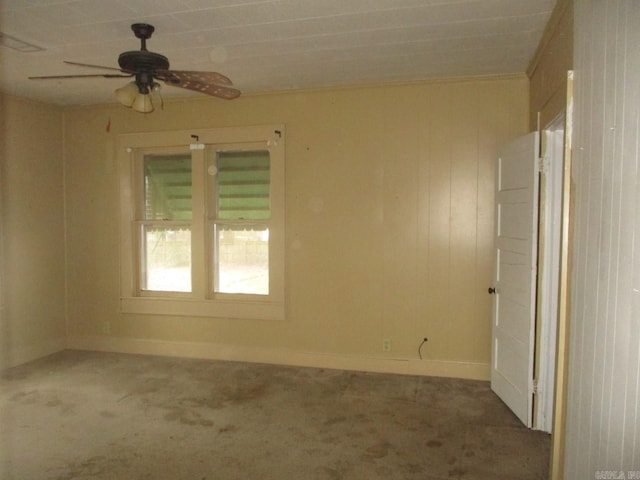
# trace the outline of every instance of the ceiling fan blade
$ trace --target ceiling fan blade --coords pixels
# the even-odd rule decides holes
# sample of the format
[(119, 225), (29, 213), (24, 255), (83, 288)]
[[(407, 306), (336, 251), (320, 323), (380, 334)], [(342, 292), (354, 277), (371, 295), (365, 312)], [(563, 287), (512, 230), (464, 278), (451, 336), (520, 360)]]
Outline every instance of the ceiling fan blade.
[(62, 75), (40, 76), (31, 76), (27, 79), (61, 79), (84, 78), (95, 78), (99, 77), (106, 78), (129, 78), (133, 76), (132, 74), (83, 74), (79, 75)]
[(64, 61), (64, 63), (71, 65), (86, 67), (103, 69), (112, 70), (123, 72), (123, 70), (119, 68), (111, 67), (96, 65), (81, 63), (68, 61)]
[(196, 82), (204, 84), (214, 84), (228, 86), (234, 85), (229, 78), (219, 73), (215, 72), (189, 71), (169, 70), (158, 70), (154, 71), (154, 76), (155, 76), (164, 81), (180, 87), (182, 83), (191, 82)]
[(207, 83), (203, 83), (194, 81), (185, 81), (178, 83), (171, 81), (166, 81), (167, 85), (179, 87), (201, 93), (226, 99), (233, 99), (240, 96), (241, 92), (235, 88), (224, 86)]

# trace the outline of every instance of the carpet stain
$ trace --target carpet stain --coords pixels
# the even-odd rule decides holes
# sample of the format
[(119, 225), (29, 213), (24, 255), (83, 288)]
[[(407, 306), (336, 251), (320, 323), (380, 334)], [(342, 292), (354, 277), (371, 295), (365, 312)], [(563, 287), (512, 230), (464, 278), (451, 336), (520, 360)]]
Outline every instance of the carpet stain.
[(237, 431), (238, 429), (239, 428), (235, 425), (231, 424), (232, 425), (227, 425), (223, 427), (222, 427), (217, 431), (220, 433), (232, 433)]
[(389, 451), (390, 446), (389, 442), (383, 441), (385, 442), (380, 442), (370, 447), (366, 450), (368, 454), (375, 458), (382, 458), (387, 456)]
[(422, 465), (413, 463), (412, 463), (405, 465), (405, 469), (409, 474), (414, 475), (424, 473), (425, 469)]
[(352, 478), (350, 474), (351, 474), (353, 469), (353, 465), (351, 462), (344, 460), (338, 460), (334, 462), (336, 463), (331, 463), (330, 466), (319, 467), (314, 471), (319, 475), (312, 477), (325, 480), (342, 480), (345, 478)]
[(179, 401), (180, 405), (186, 408), (205, 408), (213, 410), (217, 410), (225, 408), (225, 401), (213, 395), (212, 396), (202, 397), (193, 397), (185, 398)]
[(165, 388), (168, 381), (167, 378), (149, 377), (141, 382), (130, 392), (121, 397), (118, 402), (128, 398), (132, 396), (143, 396), (147, 394), (157, 393), (161, 389)]
[(64, 404), (62, 402), (59, 398), (55, 397), (46, 402), (45, 405), (48, 407), (58, 407)]
[(328, 437), (323, 437), (321, 441), (325, 444), (333, 445), (337, 444), (340, 440), (340, 437), (336, 436), (326, 436)]
[(66, 402), (62, 400), (57, 396), (53, 395), (44, 403), (46, 407), (58, 409), (62, 415), (67, 416), (75, 414), (75, 405), (71, 403)]
[(427, 442), (427, 446), (431, 448), (437, 448), (442, 446), (443, 444), (441, 441), (437, 440), (431, 440)]
[(339, 417), (334, 417), (327, 419), (324, 423), (325, 426), (329, 426), (344, 422), (348, 419), (347, 418), (343, 416), (337, 416)]
[(33, 390), (26, 392), (19, 392), (12, 396), (9, 400), (16, 402), (26, 405), (31, 405), (36, 403), (40, 401), (41, 396), (39, 390)]
[(74, 462), (68, 463), (66, 469), (67, 471), (62, 474), (57, 476), (55, 480), (71, 480), (79, 478), (88, 478), (104, 474), (109, 470), (108, 462), (106, 456), (94, 456), (82, 462)]
[(170, 421), (176, 421), (182, 424), (192, 426), (196, 426), (213, 427), (214, 422), (205, 418), (195, 410), (177, 407), (170, 407), (168, 413), (164, 417), (165, 420)]
[(467, 474), (467, 470), (463, 468), (456, 468), (449, 470), (448, 474), (450, 478), (451, 477), (455, 477), (459, 478)]
[(265, 395), (267, 389), (267, 385), (263, 383), (257, 383), (259, 384), (252, 385), (240, 386), (232, 391), (226, 392), (225, 399), (230, 402), (237, 403), (243, 403), (257, 399)]
[(75, 414), (74, 409), (75, 405), (64, 401), (58, 397), (58, 395), (52, 392), (41, 392), (38, 390), (30, 390), (32, 391), (19, 392), (10, 397), (10, 401), (17, 403), (24, 406), (42, 406), (51, 409), (57, 409), (61, 414), (66, 416)]
[(322, 467), (322, 472), (327, 475), (330, 480), (341, 480), (344, 478), (344, 474), (339, 471), (339, 470), (331, 468), (326, 467)]

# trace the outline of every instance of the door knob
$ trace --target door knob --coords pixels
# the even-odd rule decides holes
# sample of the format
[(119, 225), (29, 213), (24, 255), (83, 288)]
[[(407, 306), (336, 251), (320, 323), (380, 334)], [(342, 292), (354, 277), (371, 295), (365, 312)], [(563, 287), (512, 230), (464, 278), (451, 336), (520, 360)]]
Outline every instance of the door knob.
[(489, 287), (488, 289), (488, 293), (490, 294), (494, 294), (496, 293), (496, 289), (492, 287)]

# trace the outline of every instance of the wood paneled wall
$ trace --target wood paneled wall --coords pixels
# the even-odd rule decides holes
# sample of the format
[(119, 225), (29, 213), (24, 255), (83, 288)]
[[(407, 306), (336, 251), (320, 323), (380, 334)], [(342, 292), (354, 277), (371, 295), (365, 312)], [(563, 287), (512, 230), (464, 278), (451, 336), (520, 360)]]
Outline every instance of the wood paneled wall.
[(65, 312), (63, 151), (62, 112), (59, 108), (7, 95), (0, 94), (0, 280), (0, 369), (32, 360), (64, 348), (66, 340)]
[[(491, 340), (491, 298), (486, 291), (492, 280), (493, 263), (495, 154), (498, 146), (528, 131), (528, 78), (520, 76), (244, 96), (230, 103), (204, 98), (166, 102), (164, 109), (145, 116), (116, 105), (69, 109), (65, 114), (68, 303), (70, 346), (236, 359), (480, 378), (488, 378)], [(266, 321), (121, 314), (119, 308), (119, 289), (118, 182), (113, 146), (119, 133), (266, 124), (281, 123), (286, 125), (286, 321)], [(392, 340), (392, 351), (382, 351), (383, 339)], [(429, 338), (419, 359), (418, 347), (425, 336)]]
[(580, 0), (575, 2), (575, 104), (573, 148), (573, 176), (576, 211), (573, 259), (568, 400), (567, 407), (565, 478), (577, 480), (599, 478), (638, 478), (629, 474), (640, 475), (640, 189), (638, 183), (638, 147), (640, 140), (640, 53), (640, 3), (636, 0)]
[(565, 109), (567, 84), (566, 80), (568, 71), (572, 69), (573, 61), (573, 0), (558, 0), (535, 55), (530, 63), (527, 73), (530, 79), (530, 113), (529, 126), (532, 131), (537, 129), (538, 115), (540, 113), (540, 124), (543, 128)]

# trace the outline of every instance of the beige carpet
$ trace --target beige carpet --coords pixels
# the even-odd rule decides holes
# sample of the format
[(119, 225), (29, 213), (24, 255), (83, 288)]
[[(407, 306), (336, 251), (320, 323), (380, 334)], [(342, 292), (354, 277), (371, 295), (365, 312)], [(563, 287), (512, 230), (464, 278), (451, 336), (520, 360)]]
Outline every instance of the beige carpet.
[(490, 390), (487, 382), (171, 358), (68, 351), (7, 371), (0, 382), (0, 478), (4, 480), (31, 480), (146, 479), (152, 480), (311, 479), (386, 479), (456, 479), (483, 480), (548, 478), (549, 435), (526, 429)]

